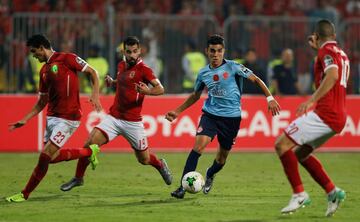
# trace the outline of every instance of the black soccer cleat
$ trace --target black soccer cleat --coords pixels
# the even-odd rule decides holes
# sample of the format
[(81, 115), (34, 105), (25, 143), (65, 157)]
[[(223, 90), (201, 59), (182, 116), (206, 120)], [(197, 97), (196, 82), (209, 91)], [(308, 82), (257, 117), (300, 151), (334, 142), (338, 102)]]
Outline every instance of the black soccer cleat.
[(208, 194), (210, 191), (213, 185), (215, 175), (211, 176), (213, 177), (208, 177), (207, 175), (207, 171), (206, 174), (206, 179), (205, 184), (203, 188), (203, 192), (204, 194)]
[(60, 186), (60, 190), (65, 191), (63, 192), (69, 191), (73, 188), (77, 186), (81, 186), (85, 183), (84, 182), (83, 178), (79, 178), (73, 177), (69, 182), (65, 183)]
[(179, 199), (183, 199), (186, 191), (185, 190), (181, 185), (178, 189), (172, 192), (171, 191), (171, 196), (176, 198)]

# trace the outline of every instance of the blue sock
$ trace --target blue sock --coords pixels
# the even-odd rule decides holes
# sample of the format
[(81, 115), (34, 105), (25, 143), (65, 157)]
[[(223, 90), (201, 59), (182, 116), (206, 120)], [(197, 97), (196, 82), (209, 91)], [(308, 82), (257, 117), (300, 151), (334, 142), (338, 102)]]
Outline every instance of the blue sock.
[(217, 163), (217, 162), (215, 159), (212, 165), (207, 171), (207, 175), (205, 176), (210, 177), (211, 177), (218, 172), (223, 168), (224, 164)]
[[(202, 154), (197, 153), (196, 151), (192, 150), (189, 154), (188, 159), (187, 157), (186, 165), (185, 165), (181, 179), (182, 179), (185, 174), (192, 171), (196, 171), (195, 170), (197, 166), (198, 160), (201, 155)], [(180, 183), (181, 185), (181, 180)]]

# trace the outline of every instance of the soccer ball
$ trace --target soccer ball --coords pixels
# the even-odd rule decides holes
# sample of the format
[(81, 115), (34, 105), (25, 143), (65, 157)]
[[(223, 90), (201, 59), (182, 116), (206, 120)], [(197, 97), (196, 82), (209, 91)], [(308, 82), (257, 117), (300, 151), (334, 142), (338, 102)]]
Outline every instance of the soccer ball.
[(182, 179), (182, 185), (185, 190), (190, 193), (194, 193), (193, 194), (198, 192), (201, 191), (205, 183), (203, 176), (199, 173), (195, 171), (191, 171), (184, 175), (184, 176)]

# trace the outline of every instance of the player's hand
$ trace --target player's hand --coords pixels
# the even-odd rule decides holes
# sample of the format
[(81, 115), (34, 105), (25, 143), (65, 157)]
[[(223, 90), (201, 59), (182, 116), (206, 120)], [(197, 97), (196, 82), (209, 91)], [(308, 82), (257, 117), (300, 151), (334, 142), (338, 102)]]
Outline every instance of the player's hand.
[(171, 112), (166, 113), (165, 118), (169, 121), (171, 122), (177, 118), (178, 114), (178, 113), (174, 111), (169, 111)]
[(113, 84), (114, 80), (110, 75), (106, 75), (105, 78), (105, 82), (107, 87), (111, 87)]
[(304, 114), (308, 114), (307, 113), (311, 108), (314, 104), (315, 103), (310, 100), (309, 100), (305, 102), (301, 104), (300, 104), (296, 111), (296, 116), (300, 116)]
[(276, 100), (270, 100), (268, 103), (268, 112), (269, 110), (272, 114), (272, 116), (275, 116), (279, 114), (280, 112), (280, 106)]
[(94, 94), (89, 98), (89, 102), (93, 105), (93, 108), (98, 112), (102, 111), (102, 107), (99, 99), (99, 96), (95, 94)]
[(135, 90), (140, 93), (146, 95), (150, 95), (150, 90), (147, 85), (143, 82), (140, 81), (139, 83), (135, 83)]
[(308, 39), (308, 43), (312, 49), (313, 48), (315, 50), (319, 49), (318, 48), (318, 47), (315, 35), (311, 35), (306, 39)]
[(17, 128), (19, 128), (25, 125), (26, 123), (26, 121), (25, 120), (21, 120), (19, 121), (14, 123), (10, 123), (9, 126), (9, 131), (12, 131), (16, 129)]

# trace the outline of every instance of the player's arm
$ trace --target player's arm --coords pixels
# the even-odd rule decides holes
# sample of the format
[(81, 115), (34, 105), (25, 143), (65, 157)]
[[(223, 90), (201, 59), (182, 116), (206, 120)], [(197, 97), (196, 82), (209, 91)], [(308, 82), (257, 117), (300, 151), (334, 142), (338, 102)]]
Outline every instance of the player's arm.
[(13, 123), (9, 124), (9, 131), (13, 131), (14, 129), (19, 128), (26, 124), (28, 120), (35, 116), (39, 113), (44, 109), (48, 102), (48, 94), (46, 93), (41, 93), (37, 102), (33, 107), (20, 121)]
[(268, 103), (268, 110), (271, 111), (272, 115), (274, 116), (280, 113), (280, 107), (279, 105), (272, 95), (268, 88), (265, 84), (259, 77), (254, 74), (250, 74), (248, 78), (251, 81), (256, 84), (257, 84), (257, 86), (261, 88), (261, 89), (265, 95)]
[(173, 120), (177, 118), (178, 115), (199, 100), (201, 95), (202, 91), (194, 91), (194, 92), (190, 94), (188, 98), (185, 100), (183, 104), (182, 104), (174, 110), (167, 113), (165, 117), (168, 121), (172, 122)]
[(152, 88), (149, 88), (145, 83), (140, 81), (139, 83), (135, 83), (135, 85), (137, 92), (138, 92), (145, 95), (151, 95), (155, 96), (164, 94), (164, 88), (161, 83), (158, 79), (154, 79), (150, 81), (150, 83), (152, 86)]
[(89, 100), (93, 105), (94, 109), (98, 112), (99, 112), (103, 109), (102, 108), (99, 98), (99, 94), (100, 89), (99, 84), (99, 77), (97, 71), (90, 66), (87, 66), (85, 70), (83, 71), (88, 75), (89, 75), (91, 80), (92, 86), (92, 93)]
[(338, 72), (338, 68), (336, 67), (332, 67), (325, 71), (325, 76), (321, 83), (319, 87), (312, 95), (310, 99), (303, 103), (299, 106), (296, 113), (297, 115), (301, 115), (305, 113), (321, 98), (325, 95), (333, 88), (337, 81), (339, 77)]

